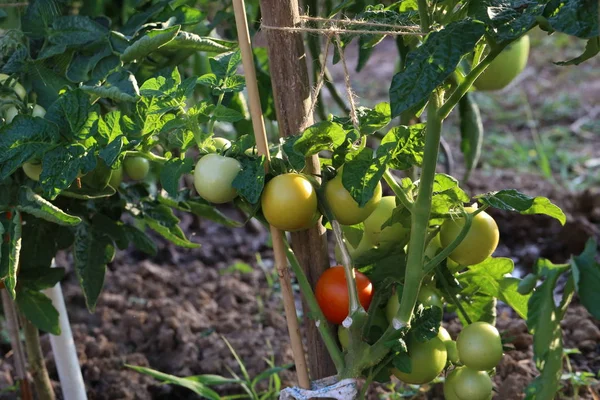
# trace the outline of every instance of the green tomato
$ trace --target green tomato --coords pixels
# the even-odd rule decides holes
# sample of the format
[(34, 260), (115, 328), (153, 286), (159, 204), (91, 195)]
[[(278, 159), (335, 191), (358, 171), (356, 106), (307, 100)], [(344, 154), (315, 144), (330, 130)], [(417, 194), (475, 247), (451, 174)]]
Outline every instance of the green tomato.
[(35, 163), (27, 162), (22, 165), (23, 170), (27, 176), (31, 179), (35, 181), (39, 181), (41, 172), (42, 172), (42, 167), (41, 163)]
[(226, 203), (234, 199), (237, 195), (237, 191), (231, 184), (242, 168), (240, 162), (233, 158), (225, 157), (216, 153), (212, 153), (204, 156), (197, 162), (194, 174), (194, 185), (199, 195), (206, 200), (218, 204)]
[(231, 147), (231, 143), (228, 139), (220, 137), (213, 137), (215, 148), (216, 146), (217, 150), (221, 152), (226, 150), (230, 148)]
[(493, 389), (491, 378), (486, 372), (474, 370), (468, 367), (460, 367), (452, 371), (446, 379), (444, 386), (444, 394), (447, 400), (486, 400), (491, 398)]
[(4, 113), (5, 119), (6, 124), (10, 124), (19, 113), (19, 112), (16, 106), (10, 106), (10, 107), (6, 109)]
[(431, 240), (428, 244), (425, 250), (425, 256), (430, 260), (434, 258), (437, 254), (437, 253), (441, 248), (441, 242), (438, 234), (434, 237)]
[(338, 339), (343, 350), (347, 350), (349, 346), (350, 336), (349, 330), (341, 325), (339, 325), (338, 328), (337, 332), (338, 336)]
[(150, 169), (150, 165), (149, 160), (143, 157), (127, 157), (124, 161), (124, 169), (128, 176), (132, 179), (137, 180), (141, 180), (145, 178), (148, 174)]
[(123, 167), (121, 166), (116, 169), (112, 170), (110, 179), (108, 184), (115, 189), (117, 189), (120, 185), (123, 179)]
[(426, 285), (422, 285), (420, 290), (418, 296), (417, 300), (421, 303), (426, 307), (431, 307), (435, 306), (443, 309), (443, 304), (440, 293), (436, 289)]
[(530, 44), (529, 36), (525, 35), (500, 53), (476, 80), (473, 85), (479, 90), (498, 90), (504, 88), (510, 83), (525, 69), (528, 59)]
[[(353, 260), (360, 257), (362, 255), (375, 247), (374, 244), (369, 241), (369, 237), (363, 234), (363, 235), (357, 247), (353, 247), (345, 238), (344, 241), (349, 252), (350, 256)], [(335, 257), (337, 262), (341, 264), (343, 263), (341, 251), (337, 243), (336, 242), (335, 249)]]
[(381, 183), (378, 182), (372, 198), (362, 207), (360, 207), (343, 185), (342, 180), (343, 169), (340, 169), (335, 177), (326, 184), (325, 189), (325, 196), (328, 204), (333, 214), (340, 224), (345, 225), (354, 225), (364, 221), (368, 218), (377, 206), (381, 199), (382, 193)]
[[(45, 116), (46, 112), (46, 110), (41, 106), (37, 104), (35, 104), (34, 106), (33, 104), (32, 115), (34, 117), (38, 117), (42, 118)], [(30, 103), (29, 105), (31, 106), (32, 104)]]
[[(484, 211), (482, 211), (474, 217), (470, 228), (463, 240), (450, 255), (450, 258), (458, 264), (466, 266), (479, 264), (492, 255), (499, 243), (499, 232), (498, 227), (494, 219)], [(465, 219), (461, 217), (453, 218), (443, 223), (440, 230), (440, 235), (441, 243), (444, 248), (451, 244), (459, 234), (465, 224)], [(466, 213), (473, 213), (476, 209), (472, 207), (465, 207)]]
[(392, 372), (398, 379), (406, 383), (421, 385), (430, 382), (440, 374), (446, 365), (447, 359), (447, 354), (445, 345), (439, 337), (435, 337), (428, 341), (424, 342), (419, 342), (411, 337), (408, 341), (407, 345), (408, 349), (408, 354), (411, 361), (411, 373), (405, 373), (393, 368)]
[(447, 330), (441, 325), (439, 331), (438, 336), (445, 344), (448, 357), (448, 360), (455, 364), (455, 365), (459, 363), (458, 351), (457, 349), (456, 342), (452, 340), (452, 339)]
[[(19, 83), (14, 80), (12, 80), (11, 87), (16, 95), (18, 96), (18, 98), (22, 100), (25, 99), (26, 93), (26, 91), (24, 87)], [(0, 73), (0, 85), (3, 85), (5, 82), (9, 77), (8, 75)]]
[(479, 371), (487, 371), (495, 368), (502, 358), (503, 354), (502, 344), (500, 335), (497, 329), (489, 323), (480, 321), (471, 324), (467, 326), (462, 330), (457, 339), (457, 345), (459, 357), (462, 363), (466, 366)]
[(395, 196), (384, 196), (368, 218), (364, 222), (365, 234), (369, 236), (371, 242), (383, 246), (391, 244), (403, 242), (407, 237), (410, 231), (399, 223), (387, 226), (382, 230), (382, 225), (385, 223), (391, 218), (393, 211), (396, 207)]

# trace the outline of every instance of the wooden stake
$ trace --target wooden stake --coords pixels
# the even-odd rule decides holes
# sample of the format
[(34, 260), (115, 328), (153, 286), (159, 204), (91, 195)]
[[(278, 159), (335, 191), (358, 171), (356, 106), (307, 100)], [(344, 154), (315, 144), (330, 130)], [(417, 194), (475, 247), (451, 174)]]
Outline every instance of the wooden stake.
[[(270, 228), (272, 239), (275, 261), (281, 287), (284, 307), (293, 354), (299, 386), (306, 389), (310, 389), (310, 382), (302, 340), (299, 328), (286, 253), (281, 231), (271, 226)], [(258, 153), (265, 156), (267, 160), (267, 169), (270, 158), (258, 88), (251, 44), (247, 23), (244, 0), (233, 0), (234, 10), (239, 42), (249, 98), (249, 105)]]
[[(267, 40), (270, 71), (280, 136), (284, 137), (299, 134), (303, 123), (312, 124), (313, 116), (309, 114), (311, 99), (311, 89), (309, 79), (302, 33), (270, 29), (265, 31)], [(319, 223), (313, 228), (291, 234), (293, 248), (310, 284), (314, 287), (319, 277), (330, 265), (325, 228)], [(307, 342), (309, 365), (312, 378), (317, 379), (335, 375), (337, 371), (315, 325), (306, 312), (304, 322), (307, 328)], [(300, 23), (298, 0), (260, 0), (261, 13), (264, 24), (274, 27), (294, 27)], [(305, 174), (320, 175), (320, 167), (318, 157), (314, 156), (306, 159)], [(304, 309), (308, 311), (308, 306), (304, 302)]]

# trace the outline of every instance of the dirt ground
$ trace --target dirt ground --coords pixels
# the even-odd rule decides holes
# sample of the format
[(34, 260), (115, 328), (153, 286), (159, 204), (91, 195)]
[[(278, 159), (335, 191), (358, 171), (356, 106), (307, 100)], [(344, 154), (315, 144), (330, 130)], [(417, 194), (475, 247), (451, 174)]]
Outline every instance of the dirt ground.
[[(127, 368), (125, 364), (145, 366), (178, 376), (209, 374), (230, 375), (229, 370), (240, 371), (223, 338), (227, 339), (247, 367), (250, 376), (255, 376), (269, 367), (265, 359), (273, 359), (276, 365), (289, 364), (292, 359), (277, 283), (270, 284), (273, 275), (271, 250), (267, 245), (267, 233), (249, 227), (230, 229), (184, 216), (182, 226), (203, 247), (193, 250), (182, 250), (161, 241), (159, 255), (151, 260), (135, 250), (120, 253), (108, 269), (105, 286), (95, 314), (88, 313), (69, 259), (63, 254), (56, 260), (59, 265), (70, 270), (63, 285), (80, 361), (90, 400), (192, 399), (197, 397), (187, 390), (161, 384)], [(474, 173), (467, 189), (473, 194), (504, 188), (516, 188), (528, 194), (547, 196), (562, 207), (570, 217), (565, 227), (547, 217), (518, 215), (502, 212), (492, 212), (500, 227), (501, 243), (495, 255), (514, 258), (520, 273), (525, 273), (537, 258), (544, 257), (556, 262), (566, 261), (570, 254), (580, 252), (589, 236), (599, 237), (600, 211), (600, 192), (593, 188), (574, 193), (533, 173), (521, 172), (517, 175), (510, 171), (497, 168), (482, 168)], [(498, 327), (512, 338), (515, 349), (506, 353), (495, 376), (496, 399), (512, 400), (522, 398), (523, 388), (536, 376), (531, 347), (532, 341), (524, 322), (505, 310), (499, 310)], [(577, 348), (582, 353), (569, 356), (575, 371), (587, 371), (597, 374), (600, 369), (600, 322), (593, 320), (581, 306), (573, 305), (564, 320), (565, 348)], [(378, 71), (376, 82), (388, 82), (393, 70), (388, 56), (384, 51), (376, 54), (364, 75)], [(0, 388), (11, 384), (11, 357), (6, 340), (0, 340)], [(49, 371), (61, 398), (48, 338), (43, 336)], [(543, 91), (533, 98), (541, 101), (553, 92), (543, 83), (553, 78), (546, 69), (541, 69)], [(584, 92), (586, 104), (597, 104), (599, 90)], [(442, 399), (441, 389), (438, 385), (420, 398)], [(449, 316), (448, 329), (455, 338), (459, 328), (458, 321)], [(245, 273), (228, 267), (237, 263), (247, 263), (254, 268)], [(294, 372), (290, 370), (281, 373), (284, 384), (294, 384)], [(584, 388), (579, 394), (581, 398), (593, 399), (592, 389)], [(374, 98), (388, 91), (371, 86)], [(375, 399), (384, 389), (375, 388), (370, 398)], [(574, 123), (582, 115), (574, 115), (566, 124)], [(560, 398), (572, 398), (573, 394), (567, 391)], [(229, 393), (235, 389), (228, 387), (218, 392)], [(0, 399), (12, 399), (10, 394), (0, 395)], [(586, 86), (599, 88), (596, 80)], [(536, 75), (530, 70), (523, 79)], [(487, 124), (491, 116), (485, 113), (484, 119)], [(358, 90), (365, 98), (371, 94)], [(262, 261), (257, 263), (257, 253)]]

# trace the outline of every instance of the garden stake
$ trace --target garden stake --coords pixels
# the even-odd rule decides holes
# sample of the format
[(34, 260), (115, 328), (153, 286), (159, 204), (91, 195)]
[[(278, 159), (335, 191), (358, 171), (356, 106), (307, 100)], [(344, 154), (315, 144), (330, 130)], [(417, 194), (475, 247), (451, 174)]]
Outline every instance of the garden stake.
[[(287, 263), (287, 257), (282, 232), (270, 225), (275, 262), (278, 273), (287, 323), (299, 385), (303, 388), (310, 389), (310, 382), (305, 354), (300, 333), (289, 269)], [(261, 108), (253, 56), (246, 16), (244, 0), (234, 0), (233, 2), (239, 43), (249, 99), (249, 105), (258, 153), (266, 158), (265, 168), (268, 168), (268, 162), (270, 158), (267, 140)]]
[(21, 396), (23, 400), (32, 400), (33, 398), (30, 385), (27, 376), (25, 356), (20, 338), (18, 320), (14, 304), (7, 290), (0, 290), (1, 294), (4, 313), (6, 320), (7, 328), (10, 339), (13, 352), (15, 372), (15, 376), (20, 382)]

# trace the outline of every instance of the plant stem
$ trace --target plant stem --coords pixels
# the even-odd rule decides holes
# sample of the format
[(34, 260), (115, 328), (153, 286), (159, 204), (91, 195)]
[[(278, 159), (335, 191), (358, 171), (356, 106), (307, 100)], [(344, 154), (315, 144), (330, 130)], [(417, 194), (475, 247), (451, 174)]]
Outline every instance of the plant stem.
[(463, 216), (465, 219), (465, 224), (459, 233), (450, 245), (446, 247), (432, 259), (424, 266), (424, 274), (428, 273), (432, 270), (451, 254), (460, 244), (466, 236), (472, 224), (474, 214), (472, 215), (465, 212)]
[(169, 159), (162, 157), (150, 152), (136, 151), (126, 151), (125, 154), (127, 156), (136, 157), (140, 157), (148, 159), (148, 160), (162, 164), (166, 163)]
[(330, 222), (332, 226), (336, 242), (340, 248), (343, 263), (349, 296), (349, 316), (351, 316), (362, 307), (358, 298), (358, 293), (355, 280), (355, 275), (353, 267), (353, 263), (343, 238), (343, 234), (341, 226), (337, 220), (331, 218)]
[(409, 198), (407, 194), (401, 186), (396, 182), (395, 178), (389, 170), (386, 170), (383, 177), (386, 182), (390, 187), (396, 196), (401, 202), (405, 208), (412, 212), (413, 204), (412, 199)]
[(45, 363), (43, 353), (41, 347), (38, 328), (25, 318), (21, 317), (23, 329), (30, 368), (38, 397), (41, 400), (54, 400), (55, 396)]
[(444, 275), (440, 273), (440, 274), (435, 275), (440, 277), (440, 280), (445, 291), (451, 295), (449, 300), (455, 305), (467, 323), (467, 324), (471, 324), (472, 322), (466, 311), (463, 307), (458, 299), (450, 291), (449, 285)]
[(285, 246), (286, 254), (292, 270), (296, 276), (298, 283), (305, 301), (314, 319), (322, 339), (335, 365), (338, 372), (342, 371), (345, 365), (344, 357), (337, 344), (333, 336), (327, 326), (326, 320), (319, 306), (313, 291), (307, 278), (289, 244), (285, 238), (283, 239)]
[[(208, 130), (209, 136), (212, 136), (214, 133), (214, 126), (216, 122), (216, 120), (213, 115), (210, 120), (208, 126)], [(215, 107), (215, 109), (221, 106), (224, 97), (224, 93), (221, 93), (218, 98), (217, 103)]]
[(429, 32), (430, 25), (429, 10), (428, 4), (427, 0), (418, 0), (418, 9), (420, 21), (420, 25), (422, 32)]

